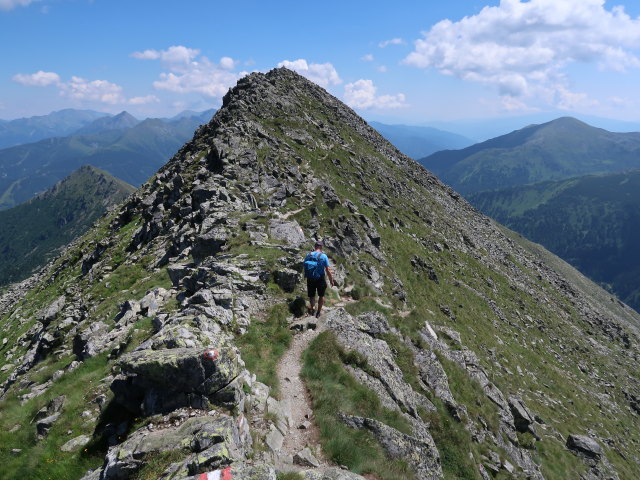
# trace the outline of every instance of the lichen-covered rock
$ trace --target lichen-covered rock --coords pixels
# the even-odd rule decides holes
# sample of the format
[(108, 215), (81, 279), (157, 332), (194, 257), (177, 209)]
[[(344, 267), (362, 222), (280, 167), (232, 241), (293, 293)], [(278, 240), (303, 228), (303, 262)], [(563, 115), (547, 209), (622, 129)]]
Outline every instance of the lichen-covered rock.
[(365, 478), (357, 474), (334, 467), (327, 467), (329, 468), (309, 469), (298, 472), (301, 477), (305, 480), (365, 480)]
[(218, 417), (196, 417), (188, 419), (178, 427), (150, 431), (138, 430), (123, 443), (111, 448), (107, 454), (100, 478), (104, 480), (124, 480), (129, 478), (145, 464), (152, 454), (164, 452), (177, 451), (184, 452), (185, 460), (175, 465), (172, 470), (177, 478), (202, 472), (209, 468), (213, 469), (231, 464), (233, 461), (242, 459), (251, 442), (246, 421), (242, 416), (235, 419), (226, 415)]
[(439, 453), (432, 438), (428, 435), (420, 439), (403, 433), (385, 424), (374, 419), (345, 415), (340, 415), (344, 422), (352, 428), (365, 429), (371, 432), (386, 451), (387, 455), (391, 458), (405, 460), (414, 470), (418, 479), (425, 480), (442, 480), (443, 476)]
[(214, 349), (212, 356), (206, 356), (204, 349), (186, 348), (135, 351), (122, 357), (118, 363), (123, 373), (114, 379), (111, 385), (116, 401), (133, 412), (148, 415), (159, 412), (164, 412), (184, 406), (204, 409), (214, 402), (215, 395), (229, 385), (242, 372), (242, 366), (234, 349), (230, 348)]

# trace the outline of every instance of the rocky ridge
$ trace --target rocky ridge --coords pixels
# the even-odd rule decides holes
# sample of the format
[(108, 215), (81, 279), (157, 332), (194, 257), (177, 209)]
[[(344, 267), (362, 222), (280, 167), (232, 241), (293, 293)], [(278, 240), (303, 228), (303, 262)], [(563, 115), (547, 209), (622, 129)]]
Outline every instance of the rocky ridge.
[[(358, 301), (328, 310), (318, 339), (332, 345), (346, 372), (381, 403), (379, 418), (366, 416), (364, 407), (334, 412), (333, 420), (380, 450), (395, 465), (403, 465), (405, 478), (543, 478), (630, 479), (639, 472), (637, 419), (640, 391), (637, 377), (639, 316), (567, 268), (562, 274), (548, 267), (544, 256), (476, 211), (438, 179), (391, 146), (351, 110), (317, 86), (284, 68), (264, 74), (250, 74), (225, 96), (221, 110), (145, 186), (57, 260), (19, 303), (8, 306), (2, 318), (2, 401), (7, 407), (0, 421), (13, 436), (2, 441), (19, 452), (1, 451), (8, 471), (45, 463), (41, 445), (58, 450), (67, 478), (106, 479), (147, 478), (181, 479), (228, 468), (237, 479), (272, 479), (288, 470), (306, 479), (359, 479), (361, 474), (398, 479), (331, 451), (332, 436), (319, 413), (323, 386), (309, 380), (310, 352), (305, 355), (302, 374), (318, 414), (319, 442), (289, 459), (281, 447), (292, 428), (285, 400), (247, 368), (245, 339), (272, 309), (286, 304), (294, 313), (302, 294), (300, 261), (313, 238), (323, 238), (333, 260), (340, 289)], [(308, 455), (321, 448), (333, 466), (314, 466)], [(45, 424), (36, 429), (26, 417), (43, 409)], [(66, 391), (65, 400), (48, 405)]]

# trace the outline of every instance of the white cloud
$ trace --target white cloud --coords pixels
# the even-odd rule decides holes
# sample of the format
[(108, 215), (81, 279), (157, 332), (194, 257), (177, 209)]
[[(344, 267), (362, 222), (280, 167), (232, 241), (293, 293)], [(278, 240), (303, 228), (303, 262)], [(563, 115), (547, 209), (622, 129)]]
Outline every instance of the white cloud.
[(370, 62), (374, 60), (374, 57), (371, 53), (367, 54), (362, 57), (361, 56), (361, 60), (368, 62)]
[(221, 68), (225, 69), (226, 70), (233, 70), (236, 66), (237, 62), (231, 58), (229, 57), (222, 57), (219, 62)]
[(172, 46), (165, 50), (148, 50), (133, 52), (131, 56), (138, 59), (147, 60), (160, 60), (167, 72), (161, 72), (159, 80), (153, 82), (154, 88), (183, 94), (194, 92), (199, 93), (207, 97), (222, 97), (241, 75), (233, 72), (238, 62), (230, 57), (222, 57), (218, 63), (213, 62), (204, 56), (200, 56), (200, 50), (190, 48), (183, 46)]
[(42, 0), (0, 0), (0, 10), (4, 10), (6, 11), (11, 10), (16, 7), (21, 7), (28, 6), (29, 4)]
[(50, 72), (39, 71), (33, 74), (17, 74), (13, 76), (12, 80), (23, 85), (30, 86), (34, 86), (41, 87), (58, 84), (60, 83), (60, 78), (58, 74)]
[(404, 63), (421, 68), (435, 68), (446, 74), (455, 76), (464, 80), (495, 86), (500, 95), (507, 97), (536, 97), (553, 101), (558, 107), (589, 103), (594, 104), (584, 94), (568, 92), (568, 79), (563, 73), (567, 65), (574, 62), (597, 63), (600, 68), (622, 71), (628, 68), (640, 67), (640, 62), (634, 50), (640, 48), (640, 19), (632, 19), (621, 6), (608, 10), (604, 9), (604, 0), (502, 0), (499, 6), (483, 8), (479, 14), (454, 22), (444, 20), (434, 25), (429, 31), (423, 32), (423, 38), (416, 40), (414, 51), (404, 59)]
[(141, 52), (137, 51), (132, 53), (130, 57), (143, 60), (156, 60), (160, 59), (167, 68), (178, 69), (182, 66), (187, 66), (200, 54), (200, 50), (188, 48), (184, 46), (172, 46), (165, 50), (160, 50), (148, 49)]
[(379, 43), (378, 46), (381, 48), (385, 48), (390, 45), (399, 45), (404, 44), (404, 40), (401, 38), (394, 38), (392, 39), (386, 40)]
[(380, 65), (375, 68), (380, 72), (383, 73), (387, 72), (388, 69), (387, 68), (385, 65)]
[(278, 62), (278, 67), (285, 67), (298, 73), (326, 89), (330, 85), (336, 85), (342, 82), (337, 72), (331, 63), (325, 63), (321, 64), (313, 63), (309, 63), (304, 59), (300, 59), (293, 61), (285, 60), (279, 63)]
[(156, 103), (160, 102), (159, 98), (153, 95), (149, 95), (145, 96), (133, 97), (128, 100), (128, 103), (132, 105), (142, 105), (152, 103)]
[(54, 84), (59, 90), (59, 95), (82, 101), (95, 101), (110, 104), (116, 104), (127, 103), (127, 100), (122, 93), (123, 88), (119, 85), (113, 83), (106, 80), (96, 80), (90, 81), (77, 76), (72, 76), (70, 81), (64, 83), (57, 73), (50, 72), (39, 71), (33, 74), (15, 74), (12, 79), (16, 82), (26, 86), (39, 87), (46, 87)]
[(122, 94), (122, 87), (118, 85), (105, 80), (97, 80), (89, 81), (80, 77), (73, 76), (69, 82), (60, 84), (61, 91), (61, 95), (69, 97), (78, 100), (85, 100), (96, 101), (109, 104), (116, 104), (125, 103), (126, 99)]
[(405, 95), (401, 93), (394, 95), (384, 95), (376, 96), (377, 89), (374, 85), (372, 80), (365, 79), (361, 79), (345, 85), (344, 98), (346, 103), (352, 107), (363, 109), (372, 108), (387, 109), (404, 107), (408, 105), (405, 102)]

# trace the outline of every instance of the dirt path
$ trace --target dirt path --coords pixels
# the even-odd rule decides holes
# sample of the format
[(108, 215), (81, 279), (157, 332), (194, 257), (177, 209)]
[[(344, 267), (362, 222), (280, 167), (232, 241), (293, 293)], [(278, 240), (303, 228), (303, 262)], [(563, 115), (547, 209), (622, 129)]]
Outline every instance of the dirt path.
[[(302, 365), (301, 355), (313, 339), (322, 331), (324, 323), (322, 317), (317, 322), (317, 330), (308, 330), (294, 335), (290, 348), (282, 357), (277, 368), (277, 374), (280, 387), (281, 401), (288, 402), (291, 408), (291, 423), (288, 434), (284, 438), (283, 450), (290, 455), (294, 455), (306, 447), (310, 447), (321, 463), (328, 465), (318, 454), (316, 447), (319, 443), (319, 432), (314, 420), (310, 397), (300, 376)], [(317, 321), (314, 317), (309, 317), (301, 320)], [(328, 312), (323, 310), (323, 317)]]

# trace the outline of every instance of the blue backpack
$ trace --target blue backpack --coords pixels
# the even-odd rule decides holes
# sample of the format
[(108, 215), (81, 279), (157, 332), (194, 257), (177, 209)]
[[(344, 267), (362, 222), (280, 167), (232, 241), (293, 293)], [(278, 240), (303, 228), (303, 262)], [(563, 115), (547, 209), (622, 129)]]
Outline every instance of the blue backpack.
[(304, 261), (304, 273), (306, 278), (318, 279), (324, 275), (324, 264), (320, 260), (321, 252), (314, 251), (307, 254)]

